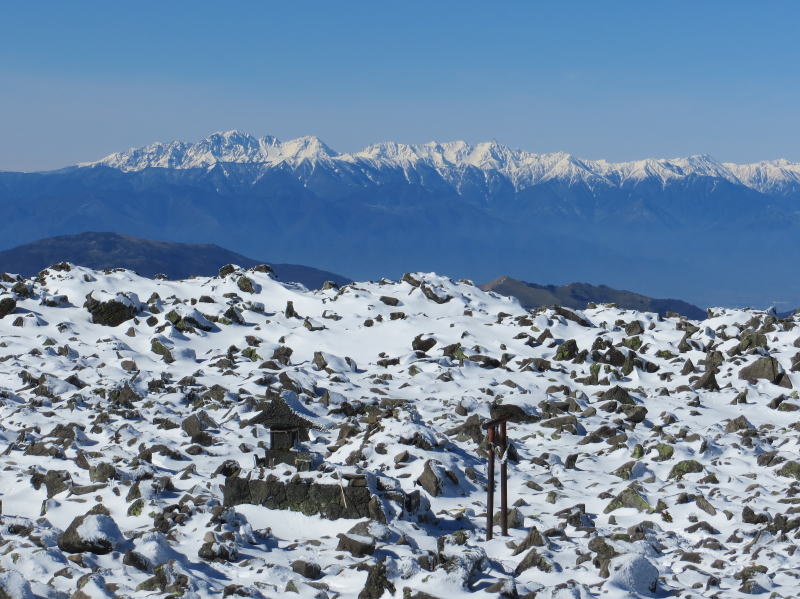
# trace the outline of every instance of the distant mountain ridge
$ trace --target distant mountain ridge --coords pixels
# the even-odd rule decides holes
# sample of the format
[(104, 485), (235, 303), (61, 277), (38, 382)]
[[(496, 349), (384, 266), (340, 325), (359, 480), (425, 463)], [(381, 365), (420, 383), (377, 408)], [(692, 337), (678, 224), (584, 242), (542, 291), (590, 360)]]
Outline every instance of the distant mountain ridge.
[(475, 280), (489, 280), (501, 269), (519, 280), (599, 280), (613, 288), (637, 288), (654, 297), (678, 296), (699, 305), (770, 306), (785, 310), (800, 306), (800, 278), (792, 276), (800, 257), (800, 166), (783, 160), (745, 165), (722, 164), (707, 156), (616, 163), (578, 159), (565, 153), (531, 154), (490, 142), (473, 145), (462, 142), (410, 145), (387, 142), (350, 154), (338, 153), (313, 136), (282, 142), (273, 137), (257, 138), (240, 132), (224, 132), (197, 142), (162, 143), (115, 154), (98, 161), (44, 173), (0, 173), (0, 247), (8, 248), (40, 238), (88, 231), (118, 231), (138, 237), (189, 243), (213, 243), (246, 256), (267, 256), (279, 263), (298, 262), (363, 280), (413, 271), (434, 271)]
[[(208, 276), (216, 274), (222, 265), (233, 264), (247, 268), (265, 263), (241, 255), (212, 244), (187, 244), (149, 240), (116, 233), (86, 233), (43, 239), (8, 250), (0, 252), (0, 271), (30, 276), (58, 262), (64, 261), (95, 269), (127, 268), (147, 277), (164, 274), (171, 279), (183, 279), (192, 276)], [(342, 285), (351, 281), (346, 277), (307, 266), (291, 264), (270, 264), (279, 279), (288, 282), (298, 282), (310, 289), (319, 288), (326, 280)]]
[(389, 142), (373, 144), (356, 153), (338, 153), (313, 135), (283, 142), (272, 136), (257, 137), (235, 130), (213, 134), (197, 142), (161, 142), (112, 154), (99, 160), (79, 164), (84, 167), (102, 165), (129, 172), (152, 168), (168, 168), (179, 169), (204, 168), (227, 163), (273, 166), (283, 163), (295, 165), (306, 161), (348, 165), (363, 164), (382, 168), (393, 167), (406, 168), (421, 164), (435, 168), (448, 179), (455, 180), (458, 173), (448, 173), (451, 169), (475, 168), (504, 174), (516, 189), (555, 179), (620, 185), (654, 178), (662, 183), (692, 176), (716, 177), (763, 192), (780, 191), (800, 186), (800, 164), (782, 159), (745, 164), (721, 163), (707, 155), (696, 155), (684, 158), (648, 159), (615, 163), (604, 160), (585, 160), (563, 152), (538, 154), (509, 148), (496, 142), (483, 142), (472, 145), (462, 141), (405, 144)]
[(621, 308), (649, 312), (655, 312), (663, 316), (668, 312), (680, 314), (696, 320), (704, 320), (707, 316), (707, 312), (685, 301), (673, 299), (655, 299), (628, 291), (613, 289), (604, 285), (591, 285), (587, 283), (572, 283), (560, 286), (535, 284), (514, 279), (504, 275), (488, 283), (481, 285), (481, 289), (516, 298), (524, 308), (529, 309), (538, 307), (558, 305), (575, 309), (585, 309), (588, 303), (614, 303)]

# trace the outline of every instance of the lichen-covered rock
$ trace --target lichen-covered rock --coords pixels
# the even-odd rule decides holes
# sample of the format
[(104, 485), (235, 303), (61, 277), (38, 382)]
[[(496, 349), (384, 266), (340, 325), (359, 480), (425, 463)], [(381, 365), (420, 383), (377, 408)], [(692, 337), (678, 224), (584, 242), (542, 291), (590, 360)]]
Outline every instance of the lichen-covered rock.
[[(335, 520), (341, 518), (367, 518), (382, 522), (386, 521), (380, 499), (365, 486), (341, 486), (337, 484), (319, 484), (307, 479), (289, 482), (274, 480), (259, 480), (243, 478), (235, 475), (226, 478), (223, 490), (224, 505), (229, 506), (244, 504), (263, 505), (271, 509), (287, 509), (304, 513), (308, 515), (317, 514), (326, 519)], [(392, 497), (401, 504), (403, 509), (411, 515), (424, 508), (417, 491), (416, 497), (413, 493), (405, 494), (393, 492)]]
[(731, 420), (726, 424), (725, 431), (729, 433), (736, 432), (742, 430), (748, 430), (754, 428), (748, 419), (743, 415)]
[(792, 460), (786, 462), (777, 472), (777, 474), (787, 477), (795, 478), (796, 480), (800, 480), (800, 463)]
[(634, 406), (637, 404), (630, 395), (628, 391), (619, 385), (615, 385), (602, 393), (599, 399), (603, 402), (614, 401), (624, 405)]
[(642, 512), (652, 512), (653, 509), (644, 497), (633, 487), (628, 487), (616, 496), (607, 506), (603, 512), (607, 514), (619, 509), (624, 508), (632, 508)]
[(632, 476), (634, 469), (639, 462), (635, 460), (631, 460), (614, 470), (613, 474), (624, 480), (630, 480)]
[(533, 547), (542, 547), (546, 545), (545, 539), (537, 527), (533, 526), (528, 532), (524, 540), (515, 547), (513, 554), (518, 555)]
[(134, 409), (136, 403), (142, 400), (142, 397), (131, 388), (127, 381), (122, 387), (115, 389), (109, 390), (109, 402), (117, 406), (130, 409)]
[(419, 287), (425, 297), (430, 300), (438, 304), (444, 304), (448, 302), (452, 299), (452, 295), (447, 295), (443, 297), (440, 296), (427, 285), (423, 283)]
[(133, 318), (136, 314), (138, 310), (138, 300), (135, 296), (131, 297), (132, 294), (117, 294), (115, 298), (102, 301), (96, 300), (90, 292), (86, 297), (86, 301), (84, 305), (91, 315), (93, 323), (111, 327), (115, 327)]
[(670, 471), (668, 477), (670, 479), (675, 478), (680, 479), (687, 474), (703, 472), (704, 469), (702, 464), (695, 460), (690, 459), (688, 460), (684, 460), (674, 465)]
[(654, 459), (654, 461), (665, 461), (669, 460), (673, 457), (674, 453), (674, 446), (669, 444), (663, 443), (659, 443), (654, 447), (658, 455)]
[(245, 276), (241, 276), (237, 281), (237, 285), (239, 289), (243, 292), (252, 294), (256, 291), (254, 282), (250, 278)]
[(577, 342), (573, 339), (568, 339), (558, 346), (554, 359), (560, 361), (572, 360), (578, 353), (578, 349)]
[(517, 566), (514, 572), (518, 575), (529, 569), (534, 567), (543, 572), (548, 573), (553, 572), (553, 565), (533, 547), (526, 554)]
[(168, 348), (161, 340), (157, 339), (151, 339), (151, 351), (161, 356), (166, 363), (173, 363), (175, 360), (171, 352)]
[(223, 278), (235, 272), (237, 268), (234, 264), (228, 264), (221, 267), (218, 271), (218, 277)]
[[(282, 345), (275, 348), (272, 355), (272, 359), (284, 365), (289, 365), (291, 361), (291, 357), (293, 353), (292, 348)], [(316, 353), (321, 353), (316, 351), (315, 356), (315, 360), (314, 364), (317, 365), (316, 358)]]
[(118, 479), (118, 474), (116, 468), (110, 463), (106, 462), (102, 462), (90, 467), (90, 479), (92, 482), (103, 483), (113, 479)]

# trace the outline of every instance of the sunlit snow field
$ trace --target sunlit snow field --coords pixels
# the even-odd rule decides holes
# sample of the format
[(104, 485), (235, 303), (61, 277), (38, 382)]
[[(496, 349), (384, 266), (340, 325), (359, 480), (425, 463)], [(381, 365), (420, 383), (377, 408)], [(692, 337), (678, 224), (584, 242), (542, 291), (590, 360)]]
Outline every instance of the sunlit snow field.
[[(145, 279), (125, 270), (102, 272), (63, 265), (23, 282), (7, 276), (0, 298), (16, 298), (16, 310), (0, 319), (0, 472), (2, 581), (20, 597), (113, 596), (142, 597), (173, 593), (185, 596), (358, 597), (381, 562), (384, 597), (629, 597), (634, 596), (743, 597), (755, 592), (781, 597), (797, 596), (798, 458), (799, 317), (780, 319), (764, 311), (714, 309), (703, 323), (600, 305), (582, 311), (524, 310), (514, 301), (432, 273), (313, 291), (276, 280), (266, 271), (232, 269), (224, 276), (177, 281)], [(268, 390), (311, 413), (319, 427), (304, 446), (327, 466), (308, 475), (333, 483), (345, 474), (365, 473), (390, 480), (406, 493), (420, 492), (424, 507), (412, 517), (386, 508), (386, 522), (358, 527), (359, 522), (245, 504), (222, 510), (223, 463), (235, 459), (245, 475), (291, 480), (298, 472), (283, 464), (266, 473), (253, 462), (269, 442), (268, 430), (239, 424), (253, 417)], [(509, 463), (509, 499), (515, 510), (509, 536), (485, 541), (486, 453), (474, 425), (503, 410), (512, 417), (508, 428), (518, 459)], [(108, 511), (87, 534), (108, 538), (114, 549), (103, 555), (61, 551), (58, 536), (98, 503)], [(136, 315), (115, 327), (96, 324), (84, 304), (89, 293), (95, 301), (118, 301)], [(210, 444), (195, 444), (179, 425), (201, 409), (213, 420)], [(339, 548), (340, 535), (366, 536), (375, 542), (372, 554), (357, 556)], [(778, 364), (770, 378), (740, 378), (740, 370), (770, 355)], [(231, 560), (214, 562), (197, 555), (209, 537), (232, 550)], [(435, 493), (418, 482), (427, 467), (443, 474)], [(295, 571), (298, 560), (320, 565), (320, 576), (313, 580)], [(412, 350), (414, 338), (436, 340), (426, 352)], [(47, 497), (51, 470), (65, 482)], [(182, 505), (180, 522), (163, 518)], [(292, 348), (287, 364), (277, 358), (283, 347)], [(111, 391), (126, 388), (124, 401)], [(132, 553), (145, 558), (132, 566)], [(297, 316), (286, 316), (289, 301)]]

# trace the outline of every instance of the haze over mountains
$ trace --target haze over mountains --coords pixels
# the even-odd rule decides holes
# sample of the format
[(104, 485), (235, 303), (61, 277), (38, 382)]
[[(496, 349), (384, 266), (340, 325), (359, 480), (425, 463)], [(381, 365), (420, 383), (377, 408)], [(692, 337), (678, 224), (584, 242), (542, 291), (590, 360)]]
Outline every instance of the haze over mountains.
[(111, 155), (101, 160), (47, 173), (0, 173), (0, 190), (5, 212), (0, 228), (6, 248), (48, 236), (95, 230), (120, 230), (136, 236), (187, 242), (212, 242), (246, 255), (269, 256), (276, 261), (310, 264), (358, 278), (375, 278), (415, 270), (435, 271), (487, 281), (503, 271), (516, 279), (557, 282), (580, 280), (637, 290), (650, 296), (682, 297), (697, 305), (770, 305), (786, 310), (800, 304), (800, 281), (791, 275), (800, 256), (796, 241), (800, 228), (800, 165), (779, 160), (745, 165), (719, 163), (709, 156), (616, 163), (582, 160), (564, 153), (533, 154), (490, 143), (377, 144), (352, 154), (338, 154), (314, 136), (283, 142), (271, 137), (258, 138), (234, 131), (214, 134), (198, 142), (160, 143)]

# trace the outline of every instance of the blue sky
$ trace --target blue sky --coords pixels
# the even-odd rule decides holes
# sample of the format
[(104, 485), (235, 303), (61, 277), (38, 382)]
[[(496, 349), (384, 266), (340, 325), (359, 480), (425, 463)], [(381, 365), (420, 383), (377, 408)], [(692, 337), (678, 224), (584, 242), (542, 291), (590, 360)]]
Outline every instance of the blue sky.
[(0, 17), (0, 170), (32, 170), (54, 168), (158, 140), (197, 139), (213, 131), (233, 128), (285, 138), (314, 134), (342, 152), (387, 139), (413, 143), (460, 138), (472, 142), (490, 139), (536, 152), (567, 151), (586, 158), (624, 159), (709, 153), (724, 161), (750, 161), (783, 157), (800, 162), (800, 40), (800, 3), (791, 1), (749, 2), (358, 2), (62, 2), (8, 2)]

